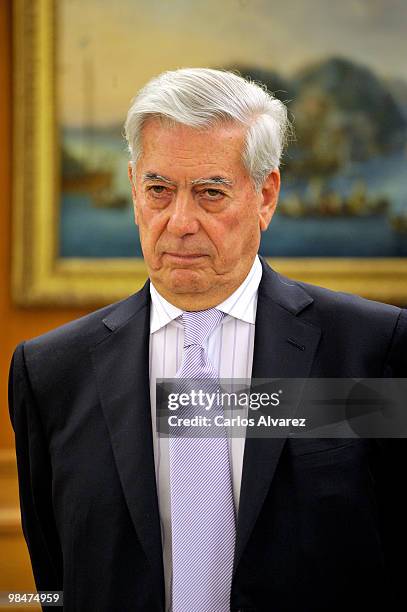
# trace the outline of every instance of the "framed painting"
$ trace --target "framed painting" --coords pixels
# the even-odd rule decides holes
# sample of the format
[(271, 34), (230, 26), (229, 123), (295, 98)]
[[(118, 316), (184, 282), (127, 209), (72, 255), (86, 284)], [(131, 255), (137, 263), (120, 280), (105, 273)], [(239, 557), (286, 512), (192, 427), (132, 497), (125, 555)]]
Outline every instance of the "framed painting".
[(103, 305), (135, 292), (144, 282), (147, 275), (133, 218), (130, 186), (127, 181), (127, 154), (122, 127), (131, 98), (149, 78), (165, 70), (185, 66), (203, 66), (232, 69), (266, 85), (277, 96), (287, 103), (297, 136), (290, 143), (282, 165), (282, 188), (278, 210), (261, 242), (261, 252), (276, 270), (293, 278), (395, 304), (407, 305), (407, 70), (404, 58), (407, 4), (385, 0), (345, 0), (336, 6), (323, 0), (295, 1), (290, 4), (252, 0), (208, 0), (191, 3), (138, 0), (118, 0), (113, 4), (98, 0), (17, 0), (13, 3), (14, 43), (14, 164), (12, 288), (15, 302), (22, 305)]

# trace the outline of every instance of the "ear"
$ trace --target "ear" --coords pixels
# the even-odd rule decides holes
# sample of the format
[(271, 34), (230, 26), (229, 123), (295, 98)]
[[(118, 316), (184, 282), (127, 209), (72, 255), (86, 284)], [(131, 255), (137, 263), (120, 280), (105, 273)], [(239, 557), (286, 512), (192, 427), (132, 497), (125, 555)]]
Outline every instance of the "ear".
[(137, 199), (137, 197), (135, 185), (135, 181), (136, 179), (134, 169), (132, 161), (128, 162), (128, 175), (130, 182), (131, 186), (134, 214), (135, 224), (138, 225)]
[(280, 173), (278, 169), (274, 169), (267, 177), (262, 187), (259, 211), (259, 221), (260, 231), (266, 231), (276, 209), (280, 188)]

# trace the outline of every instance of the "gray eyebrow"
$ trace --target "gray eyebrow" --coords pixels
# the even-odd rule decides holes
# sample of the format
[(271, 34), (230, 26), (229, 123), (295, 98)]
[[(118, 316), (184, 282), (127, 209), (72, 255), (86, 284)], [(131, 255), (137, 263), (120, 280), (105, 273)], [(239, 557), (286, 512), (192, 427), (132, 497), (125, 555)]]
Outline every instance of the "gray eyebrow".
[(164, 176), (152, 172), (148, 172), (143, 175), (143, 182), (150, 180), (159, 180), (159, 181), (167, 183), (167, 184), (176, 185), (176, 183), (170, 179)]
[(233, 186), (233, 182), (229, 179), (219, 176), (212, 176), (214, 177), (204, 178), (199, 178), (192, 181), (191, 182), (192, 185), (197, 185), (214, 184), (228, 186)]
[[(233, 186), (233, 181), (224, 177), (218, 176), (214, 176), (206, 178), (200, 178), (193, 180), (190, 184), (194, 186), (197, 185), (215, 184), (220, 185), (229, 186), (229, 187)], [(143, 175), (143, 182), (151, 180), (158, 180), (165, 183), (172, 185), (176, 185), (176, 183), (167, 177), (152, 172), (148, 172)]]

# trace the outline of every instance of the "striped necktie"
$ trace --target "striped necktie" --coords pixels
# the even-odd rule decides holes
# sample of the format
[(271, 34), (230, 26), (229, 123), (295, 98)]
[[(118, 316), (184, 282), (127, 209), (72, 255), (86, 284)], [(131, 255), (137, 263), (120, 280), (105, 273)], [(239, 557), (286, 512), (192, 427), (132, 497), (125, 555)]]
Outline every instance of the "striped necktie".
[[(184, 435), (170, 438), (170, 470), (173, 578), (172, 583), (172, 612), (229, 612), (236, 528), (235, 513), (227, 437), (224, 428), (216, 427), (216, 438), (206, 431), (194, 432), (195, 438)], [(208, 359), (204, 346), (205, 342), (214, 329), (220, 324), (224, 314), (213, 308), (203, 311), (183, 313), (182, 320), (184, 327), (184, 351), (182, 363), (177, 377), (184, 392), (191, 382), (184, 379), (202, 379), (206, 392), (218, 390), (218, 374)], [(188, 415), (188, 407), (183, 407), (182, 416)], [(212, 418), (220, 408), (218, 404)]]

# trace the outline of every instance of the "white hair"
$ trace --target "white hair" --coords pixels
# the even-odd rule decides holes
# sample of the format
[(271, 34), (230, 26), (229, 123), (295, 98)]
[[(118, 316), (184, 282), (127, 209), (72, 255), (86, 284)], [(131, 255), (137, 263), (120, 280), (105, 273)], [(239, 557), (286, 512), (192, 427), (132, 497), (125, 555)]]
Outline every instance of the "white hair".
[(235, 122), (248, 126), (242, 157), (242, 161), (253, 181), (256, 189), (260, 190), (266, 178), (272, 170), (278, 168), (290, 128), (286, 106), (269, 92), (266, 88), (229, 71), (201, 68), (185, 68), (165, 72), (149, 81), (139, 92), (132, 102), (125, 124), (125, 134), (133, 165), (136, 164), (141, 154), (141, 131), (147, 119), (155, 117), (196, 128), (210, 128), (219, 123)]

